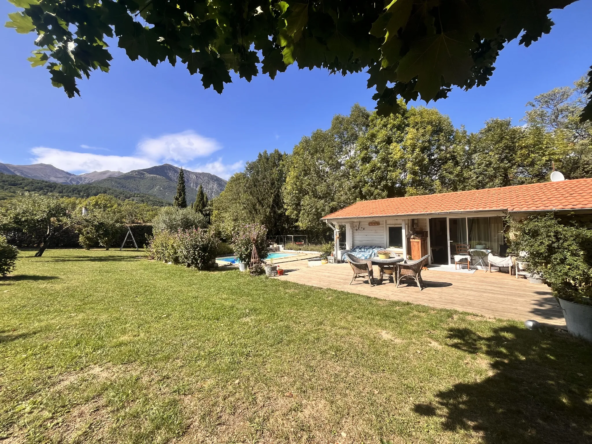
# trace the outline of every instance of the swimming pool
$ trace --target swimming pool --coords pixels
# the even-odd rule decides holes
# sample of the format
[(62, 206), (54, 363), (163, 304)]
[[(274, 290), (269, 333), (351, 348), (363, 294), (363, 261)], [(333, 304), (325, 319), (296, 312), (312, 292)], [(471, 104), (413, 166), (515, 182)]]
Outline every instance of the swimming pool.
[[(275, 253), (269, 253), (266, 259), (276, 259), (288, 257), (297, 255), (297, 253), (277, 253), (273, 252)], [(239, 263), (238, 258), (231, 256), (229, 257), (221, 257), (216, 259), (216, 260), (225, 262), (233, 264)]]

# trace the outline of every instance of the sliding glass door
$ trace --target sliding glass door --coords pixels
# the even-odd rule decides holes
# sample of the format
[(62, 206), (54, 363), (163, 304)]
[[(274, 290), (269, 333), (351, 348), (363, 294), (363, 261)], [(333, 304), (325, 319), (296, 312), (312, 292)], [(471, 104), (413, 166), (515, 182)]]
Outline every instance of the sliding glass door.
[(433, 264), (445, 265), (449, 265), (448, 253), (447, 218), (443, 217), (444, 218), (431, 218), (429, 221), (429, 226), (430, 246)]
[(470, 247), (474, 249), (484, 249), (491, 250), (494, 255), (499, 255), (501, 246), (505, 244), (503, 221), (502, 217), (486, 217), (484, 218), (468, 218), (468, 235)]
[[(495, 255), (505, 254), (504, 222), (502, 217), (483, 217), (479, 218), (431, 218), (429, 221), (430, 243), (433, 264), (454, 264), (454, 256), (457, 252), (457, 246), (461, 244), (468, 245), (470, 249), (490, 250)], [(486, 255), (487, 251), (481, 253)]]
[(449, 232), (450, 254), (450, 263), (454, 263), (453, 255), (457, 254), (458, 245), (462, 244), (467, 245), (467, 218), (449, 218)]

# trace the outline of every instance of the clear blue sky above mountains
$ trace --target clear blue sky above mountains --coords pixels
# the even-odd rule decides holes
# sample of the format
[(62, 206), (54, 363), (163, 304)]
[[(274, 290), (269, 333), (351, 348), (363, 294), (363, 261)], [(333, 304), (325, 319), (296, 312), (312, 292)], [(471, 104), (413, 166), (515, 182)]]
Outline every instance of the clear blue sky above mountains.
[[(227, 178), (263, 150), (291, 151), (301, 138), (319, 128), (327, 129), (334, 114), (346, 114), (355, 102), (373, 110), (372, 91), (366, 88), (366, 75), (335, 76), (321, 70), (307, 71), (292, 67), (272, 80), (262, 75), (249, 83), (235, 76), (221, 96), (211, 89), (204, 91), (199, 76), (191, 76), (183, 66), (160, 65), (156, 68), (143, 61), (131, 62), (120, 49), (112, 47), (114, 57), (110, 74), (95, 73), (90, 80), (80, 82), (81, 98), (68, 99), (62, 90), (52, 87), (45, 68), (31, 68), (27, 60), (33, 47), (34, 34), (21, 35), (2, 26), (0, 33), (0, 162), (18, 164), (42, 162), (76, 173), (107, 169), (127, 171), (167, 162), (197, 171), (207, 171)], [(592, 12), (592, 1), (582, 0), (552, 15), (555, 25), (552, 32), (528, 49), (514, 42), (504, 50), (498, 60), (493, 78), (486, 87), (465, 92), (456, 89), (448, 99), (429, 104), (450, 117), (456, 126), (464, 125), (470, 131), (478, 131), (487, 119), (511, 117), (517, 125), (525, 112), (525, 104), (535, 96), (558, 86), (566, 86), (585, 74), (592, 63), (592, 28), (589, 23)], [(15, 8), (3, 0), (0, 4), (0, 16), (3, 23)]]

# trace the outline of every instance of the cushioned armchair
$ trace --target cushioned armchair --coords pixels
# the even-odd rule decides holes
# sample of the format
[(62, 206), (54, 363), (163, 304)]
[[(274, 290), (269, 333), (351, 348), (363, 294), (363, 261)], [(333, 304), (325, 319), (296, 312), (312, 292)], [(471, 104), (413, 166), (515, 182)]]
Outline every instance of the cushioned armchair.
[(420, 290), (424, 290), (422, 286), (423, 282), (421, 276), (422, 268), (427, 264), (429, 259), (429, 254), (420, 259), (412, 261), (407, 261), (403, 263), (397, 265), (397, 273), (396, 282), (397, 288), (401, 280), (407, 278), (411, 278), (415, 280)]
[(346, 253), (344, 257), (350, 265), (353, 272), (353, 276), (350, 285), (353, 283), (356, 278), (368, 278), (369, 285), (373, 287), (373, 271), (372, 262), (368, 260), (361, 259), (357, 257), (350, 253)]

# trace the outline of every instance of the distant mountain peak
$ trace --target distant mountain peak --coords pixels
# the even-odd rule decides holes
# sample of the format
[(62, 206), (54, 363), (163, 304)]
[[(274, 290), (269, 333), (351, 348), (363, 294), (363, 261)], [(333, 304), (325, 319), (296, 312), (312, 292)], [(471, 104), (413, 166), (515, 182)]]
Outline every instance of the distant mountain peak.
[[(168, 201), (172, 203), (176, 190), (176, 185), (180, 169), (181, 168), (170, 164), (163, 164), (144, 169), (130, 171), (117, 177), (113, 177), (96, 183), (98, 185), (106, 186), (119, 189), (152, 195)], [(227, 182), (223, 179), (210, 173), (196, 172), (183, 168), (187, 192), (188, 203), (192, 203), (195, 199), (199, 185), (203, 187), (205, 193), (211, 198), (218, 196), (224, 189)]]
[(20, 165), (4, 164), (0, 163), (0, 172), (5, 174), (22, 176), (26, 178), (64, 184), (80, 184), (91, 183), (95, 181), (124, 174), (120, 172), (106, 171), (87, 173), (79, 175), (74, 174), (61, 170), (50, 164), (41, 163), (28, 165)]
[[(131, 171), (127, 173), (116, 171), (97, 171), (76, 175), (59, 169), (50, 164), (14, 165), (0, 163), (0, 173), (11, 175), (16, 175), (27, 178), (69, 185), (93, 183), (100, 186), (132, 192), (148, 194), (167, 201), (172, 202), (176, 188), (176, 184), (180, 168), (170, 164), (157, 165), (149, 168)], [(194, 172), (184, 168), (188, 200), (190, 204), (194, 200), (199, 186), (203, 187), (205, 193), (211, 198), (218, 196), (225, 188), (226, 180), (212, 174), (203, 172)]]

